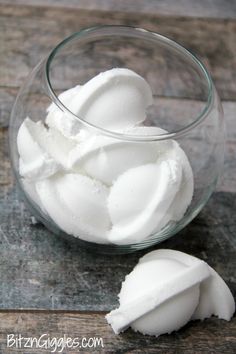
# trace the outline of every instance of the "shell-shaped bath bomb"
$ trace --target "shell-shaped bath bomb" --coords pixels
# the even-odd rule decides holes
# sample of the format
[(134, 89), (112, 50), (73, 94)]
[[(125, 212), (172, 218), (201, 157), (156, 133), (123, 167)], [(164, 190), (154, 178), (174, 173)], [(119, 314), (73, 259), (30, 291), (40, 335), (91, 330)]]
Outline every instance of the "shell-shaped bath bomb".
[(17, 140), (17, 144), (19, 155), (20, 155), (19, 166), (21, 176), (32, 180), (36, 180), (46, 178), (54, 174), (60, 170), (65, 170), (69, 168), (69, 152), (76, 147), (76, 142), (72, 141), (64, 136), (57, 130), (53, 128), (46, 128), (42, 122), (33, 122), (30, 118), (26, 118), (21, 125), (18, 132)]
[(107, 232), (110, 227), (110, 221), (107, 209), (107, 203), (108, 189), (101, 183), (90, 178), (89, 177), (77, 174), (62, 174), (36, 183), (36, 190), (39, 196), (41, 202), (44, 208), (53, 221), (63, 230), (69, 234), (88, 241), (99, 243), (107, 243)]
[[(131, 327), (136, 331), (146, 334), (158, 336), (164, 333), (170, 333), (179, 329), (189, 321), (199, 302), (199, 284), (187, 289), (174, 297), (165, 301), (154, 309), (131, 323)], [(186, 268), (185, 264), (175, 260), (168, 259), (162, 260), (147, 262), (143, 264), (138, 264), (130, 274), (126, 277), (125, 281), (122, 285), (121, 291), (119, 295), (120, 306), (122, 306), (129, 302), (132, 302), (136, 297), (145, 295), (148, 291), (152, 291), (153, 284), (157, 284), (163, 282), (172, 280), (174, 282), (176, 276), (180, 274)]]
[(47, 214), (47, 213), (42, 204), (38, 194), (35, 187), (35, 181), (31, 181), (25, 178), (21, 178), (20, 183), (21, 181), (22, 186), (28, 197), (30, 197), (31, 201), (43, 212)]
[(153, 103), (152, 92), (148, 83), (139, 75), (133, 71), (125, 68), (115, 68), (98, 74), (83, 85), (78, 85), (60, 94), (58, 97), (63, 104), (73, 115), (52, 103), (49, 107), (46, 122), (50, 127), (54, 127), (67, 137), (74, 138), (79, 137), (80, 132), (83, 127), (80, 120), (81, 119), (100, 128), (115, 131), (132, 127), (143, 122), (146, 118), (146, 109)]
[[(144, 121), (146, 117), (146, 109), (153, 103), (151, 89), (145, 79), (131, 70), (124, 68), (115, 68), (101, 73), (94, 77), (82, 86), (77, 96), (73, 97), (70, 103), (70, 108), (72, 112), (87, 122), (102, 128), (115, 131), (115, 130), (128, 128), (138, 124)], [(76, 134), (76, 128), (74, 132)]]
[[(225, 282), (222, 278), (213, 268), (208, 265), (210, 276), (201, 282), (200, 289), (200, 296), (198, 305), (191, 319), (203, 319), (211, 317), (213, 315), (225, 320), (229, 321), (233, 315), (235, 311), (235, 302), (231, 292), (229, 288)], [(188, 265), (190, 265), (194, 262), (198, 261), (199, 259), (182, 252), (173, 250), (161, 249), (163, 250), (159, 250), (153, 251), (149, 253), (140, 259), (139, 263), (143, 262), (150, 261), (157, 259), (170, 258), (183, 262)]]
[[(58, 106), (54, 103), (52, 103), (47, 110), (46, 122), (48, 126), (57, 130), (67, 138), (71, 138), (77, 135), (82, 127), (78, 120), (73, 115), (69, 114), (66, 110), (64, 111)], [(58, 97), (59, 101), (71, 112), (73, 99), (77, 97), (82, 86), (78, 85), (65, 91), (61, 93)]]
[[(73, 169), (77, 169), (78, 168), (84, 170), (89, 176), (99, 180), (107, 185), (111, 185), (122, 173), (131, 168), (150, 163), (154, 163), (159, 157), (173, 146), (173, 141), (170, 140), (166, 141), (144, 142), (141, 141), (137, 142), (131, 142), (120, 139), (117, 139), (100, 135), (92, 135), (91, 135), (70, 152), (70, 163)], [(139, 135), (147, 136), (154, 135), (158, 135), (166, 133), (164, 130), (156, 127), (149, 127), (142, 126), (138, 127), (132, 128), (127, 132), (132, 136)]]
[[(20, 157), (19, 162), (19, 171), (21, 176), (32, 180), (37, 179), (46, 178), (56, 173), (61, 167), (60, 163), (55, 160), (52, 156), (50, 156), (45, 148), (47, 141), (47, 130), (41, 122), (34, 123), (30, 118), (26, 118), (21, 125), (18, 132), (17, 139), (17, 146)], [(41, 142), (44, 141), (44, 144)]]
[(180, 186), (178, 191), (171, 205), (162, 221), (157, 226), (154, 232), (158, 232), (166, 225), (171, 221), (175, 222), (180, 220), (185, 214), (187, 210), (191, 203), (193, 197), (194, 191), (194, 178), (192, 168), (188, 159), (187, 155), (177, 142), (172, 140), (172, 148), (167, 150), (167, 151), (160, 155), (158, 161), (164, 161), (167, 159), (173, 159), (178, 164), (182, 167), (182, 178)]
[(108, 209), (113, 226), (108, 239), (115, 244), (135, 243), (143, 240), (154, 231), (165, 216), (177, 193), (181, 182), (182, 174), (182, 167), (173, 160), (167, 160), (159, 163), (147, 164), (132, 168), (123, 173), (114, 183), (111, 188), (108, 200)]
[(215, 315), (223, 319), (228, 320), (232, 317), (235, 310), (235, 303), (232, 295), (228, 287), (221, 277), (206, 263), (194, 257), (182, 252), (164, 249), (154, 251), (149, 253), (140, 259), (138, 263), (131, 273), (126, 276), (125, 280), (122, 284), (121, 290), (119, 295), (120, 307), (110, 312), (106, 317), (107, 321), (112, 327), (115, 333), (118, 333), (130, 326), (136, 331), (146, 334), (158, 336), (165, 333), (170, 333), (182, 327), (191, 319), (203, 319)]

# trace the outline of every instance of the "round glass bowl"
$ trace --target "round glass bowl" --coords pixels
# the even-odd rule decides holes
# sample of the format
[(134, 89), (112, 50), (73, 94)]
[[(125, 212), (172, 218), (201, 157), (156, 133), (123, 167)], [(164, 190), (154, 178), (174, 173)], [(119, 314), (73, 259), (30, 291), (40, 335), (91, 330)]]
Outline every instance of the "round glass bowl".
[[(154, 245), (174, 235), (184, 227), (200, 212), (214, 189), (223, 165), (223, 146), (224, 134), (223, 115), (220, 101), (209, 74), (201, 62), (191, 53), (175, 42), (161, 35), (138, 28), (118, 26), (101, 26), (84, 29), (67, 38), (54, 48), (47, 58), (40, 62), (32, 72), (19, 92), (10, 119), (10, 140), (11, 160), (18, 185), (32, 213), (50, 230), (69, 239), (74, 238), (84, 246), (106, 253), (127, 253)], [(104, 124), (103, 119), (89, 119), (68, 102), (73, 90), (76, 103), (80, 100), (80, 88), (97, 75), (114, 68), (121, 68), (131, 70), (141, 76), (150, 87), (153, 95), (153, 103), (146, 109), (146, 117), (138, 127), (117, 127)], [(130, 105), (128, 85), (132, 84), (132, 78), (124, 81), (117, 99), (112, 107), (108, 89), (106, 105), (111, 119)], [(146, 101), (143, 81), (134, 102), (140, 94), (138, 103)], [(71, 152), (74, 148), (76, 159), (77, 163), (71, 165)], [(124, 113), (120, 120), (126, 122)], [(131, 88), (136, 90), (139, 84)]]

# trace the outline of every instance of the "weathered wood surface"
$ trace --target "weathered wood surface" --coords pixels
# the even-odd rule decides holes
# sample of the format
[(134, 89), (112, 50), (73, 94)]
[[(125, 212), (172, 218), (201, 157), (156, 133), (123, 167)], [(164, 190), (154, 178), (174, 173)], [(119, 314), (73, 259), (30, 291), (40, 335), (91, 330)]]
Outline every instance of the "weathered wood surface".
[[(117, 294), (123, 279), (147, 250), (124, 256), (105, 256), (94, 254), (80, 248), (76, 242), (67, 242), (52, 234), (40, 225), (33, 225), (30, 214), (16, 192), (10, 167), (7, 140), (7, 129), (10, 110), (19, 87), (28, 73), (35, 65), (59, 40), (83, 27), (99, 24), (125, 24), (142, 27), (159, 32), (178, 41), (198, 54), (208, 66), (222, 98), (226, 118), (228, 133), (224, 182), (219, 187), (220, 192), (214, 194), (199, 216), (184, 230), (176, 236), (156, 247), (177, 249), (191, 253), (205, 260), (219, 272), (236, 296), (236, 240), (235, 236), (236, 224), (236, 122), (236, 40), (235, 1), (190, 1), (182, 0), (178, 2), (166, 1), (104, 1), (26, 0), (0, 0), (0, 64), (0, 264), (0, 308), (26, 308), (47, 310), (42, 312), (28, 311), (0, 311), (0, 353), (40, 353), (45, 351), (26, 349), (21, 350), (6, 349), (6, 334), (11, 333), (20, 333), (26, 336), (38, 336), (43, 333), (48, 333), (52, 336), (61, 337), (64, 333), (74, 337), (102, 337), (104, 341), (103, 352), (99, 347), (99, 352), (156, 353), (236, 353), (236, 318), (229, 322), (222, 321), (212, 318), (202, 323), (198, 321), (190, 323), (178, 333), (156, 339), (129, 331), (119, 336), (114, 335), (104, 319), (105, 313), (117, 305)], [(166, 103), (160, 100), (160, 107), (164, 108)], [(188, 101), (183, 101), (187, 111)], [(63, 314), (55, 310), (64, 310)]]
[[(0, 188), (1, 212), (2, 212), (0, 230), (0, 308), (33, 308), (74, 310), (107, 311), (116, 306), (120, 285), (126, 275), (137, 262), (140, 256), (147, 252), (146, 250), (133, 254), (120, 256), (107, 256), (95, 254), (82, 249), (76, 242), (67, 242), (49, 232), (41, 225), (33, 225), (31, 221), (31, 214), (19, 199), (15, 187), (9, 188)], [(236, 240), (235, 236), (236, 216), (234, 212), (236, 208), (236, 193), (219, 192), (214, 194), (198, 218), (176, 236), (157, 247), (177, 249), (191, 253), (205, 260), (219, 272), (229, 285), (232, 291), (236, 294), (236, 279), (235, 275), (236, 263)]]
[(156, 31), (178, 41), (200, 56), (209, 68), (211, 72), (222, 99), (236, 100), (236, 21), (229, 19), (214, 19), (179, 17), (167, 17), (156, 14), (145, 16), (133, 13), (109, 12), (69, 9), (65, 10), (61, 8), (48, 7), (0, 5), (1, 52), (0, 59), (0, 86), (19, 86), (32, 67), (59, 41), (73, 32), (77, 31), (81, 28), (101, 24), (121, 24), (137, 26)]
[(234, 0), (181, 0), (177, 1), (169, 0), (162, 1), (162, 0), (106, 0), (69, 0), (71, 1), (63, 0), (0, 0), (0, 3), (5, 4), (23, 5), (55, 7), (94, 10), (110, 11), (131, 12), (146, 14), (155, 13), (161, 15), (175, 15), (182, 16), (220, 18), (236, 18), (236, 4)]
[[(7, 354), (17, 353), (28, 354), (36, 353), (39, 354), (49, 352), (42, 349), (35, 350), (31, 349), (14, 350), (14, 348), (6, 349), (6, 333), (20, 333), (25, 337), (34, 337), (39, 338), (44, 332), (47, 336), (59, 338), (65, 334), (73, 338), (78, 337), (81, 339), (84, 337), (88, 338), (93, 337), (102, 338), (104, 347), (99, 347), (91, 349), (85, 349), (80, 352), (87, 353), (133, 353), (174, 354), (178, 353), (191, 354), (203, 354), (216, 353), (235, 354), (236, 348), (235, 334), (236, 322), (235, 317), (231, 322), (227, 323), (213, 318), (204, 322), (196, 321), (190, 323), (176, 333), (170, 335), (166, 335), (156, 338), (135, 333), (130, 330), (116, 337), (106, 323), (103, 313), (97, 313), (93, 314), (84, 312), (76, 313), (58, 313), (52, 312), (48, 313), (40, 312), (9, 312), (5, 313), (0, 313), (0, 349), (2, 353)], [(78, 350), (66, 350), (62, 353), (78, 353)]]

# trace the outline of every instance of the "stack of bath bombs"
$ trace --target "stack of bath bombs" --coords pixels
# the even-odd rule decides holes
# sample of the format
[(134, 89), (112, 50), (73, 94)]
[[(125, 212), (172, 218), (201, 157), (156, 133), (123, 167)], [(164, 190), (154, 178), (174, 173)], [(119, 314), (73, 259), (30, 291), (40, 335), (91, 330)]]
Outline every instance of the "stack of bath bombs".
[(64, 232), (87, 241), (106, 244), (110, 243), (120, 245), (138, 243), (144, 241), (162, 229), (170, 222), (176, 222), (182, 218), (191, 202), (193, 194), (193, 174), (188, 158), (177, 142), (171, 139), (146, 141), (138, 139), (138, 136), (152, 136), (166, 134), (165, 130), (155, 126), (148, 126), (146, 114), (147, 108), (154, 102), (150, 86), (141, 76), (126, 68), (115, 68), (104, 72), (100, 73), (82, 86), (77, 86), (63, 92), (58, 96), (61, 106), (54, 103), (50, 105), (41, 120), (36, 122), (27, 116), (19, 128), (17, 139), (19, 158), (19, 171), (24, 189), (33, 202)]

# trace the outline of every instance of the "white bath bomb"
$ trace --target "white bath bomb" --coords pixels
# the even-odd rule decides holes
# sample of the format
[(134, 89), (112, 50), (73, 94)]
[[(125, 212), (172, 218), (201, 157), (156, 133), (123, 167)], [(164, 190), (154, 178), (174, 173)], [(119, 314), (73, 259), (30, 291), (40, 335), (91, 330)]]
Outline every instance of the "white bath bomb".
[[(152, 92), (150, 87), (148, 84), (142, 77), (131, 70), (124, 68), (115, 68), (101, 73), (94, 77), (82, 86), (77, 95), (70, 102), (71, 111), (86, 121), (99, 127), (114, 131), (118, 129), (128, 128), (138, 124), (144, 121), (146, 117), (146, 110), (148, 106), (152, 104)], [(71, 134), (75, 134), (79, 132), (75, 129)]]
[(90, 123), (98, 127), (114, 131), (131, 127), (144, 121), (146, 117), (146, 110), (148, 106), (152, 104), (152, 94), (150, 86), (141, 76), (130, 70), (125, 68), (115, 68), (101, 73), (94, 77), (82, 86), (77, 86), (64, 92), (58, 96), (59, 100), (66, 106), (73, 115), (69, 114), (58, 107), (54, 104), (49, 107), (46, 121), (49, 126), (56, 128), (67, 137), (72, 137), (78, 135), (82, 127), (81, 121), (75, 117), (77, 116), (86, 122)]
[(42, 204), (35, 187), (35, 181), (31, 181), (25, 178), (21, 178), (20, 183), (21, 181), (22, 187), (26, 193), (26, 194), (34, 204), (36, 204), (37, 208), (38, 206), (42, 212), (47, 214), (46, 210), (45, 209)]
[(170, 222), (176, 222), (182, 219), (191, 203), (193, 197), (194, 191), (194, 177), (191, 165), (186, 154), (177, 142), (172, 140), (172, 148), (167, 150), (163, 154), (159, 155), (158, 162), (164, 161), (167, 159), (173, 159), (176, 163), (182, 167), (182, 178), (179, 190), (176, 195), (168, 210), (167, 211), (165, 216), (162, 221), (157, 226), (154, 232), (158, 232), (159, 231)]
[(108, 208), (110, 217), (113, 225), (112, 229), (109, 233), (109, 241), (116, 244), (125, 244), (139, 242), (143, 240), (154, 231), (165, 216), (179, 189), (182, 176), (182, 167), (173, 160), (167, 160), (159, 163), (142, 165), (128, 170), (121, 175), (114, 183), (110, 190), (108, 201)]
[[(21, 176), (32, 180), (46, 178), (52, 175), (62, 168), (60, 163), (55, 160), (52, 156), (50, 156), (45, 148), (45, 144), (47, 144), (47, 130), (41, 122), (34, 123), (30, 118), (26, 118), (21, 125), (18, 132), (17, 139), (17, 146), (20, 158), (19, 159), (19, 172)], [(44, 144), (42, 144), (42, 140), (45, 140)]]
[[(160, 305), (139, 318), (132, 322), (131, 327), (136, 331), (138, 331), (144, 334), (155, 335), (157, 336), (164, 333), (170, 333), (179, 329), (187, 323), (190, 319), (199, 302), (199, 285), (197, 284), (190, 288), (188, 288), (179, 294), (176, 294), (174, 298), (169, 298)], [(175, 282), (175, 277), (187, 268), (184, 264), (175, 260), (168, 259), (164, 260), (162, 259), (158, 261), (146, 262), (141, 265), (138, 264), (130, 274), (126, 278), (119, 295), (120, 307), (130, 302), (134, 301), (137, 296), (145, 296), (146, 292), (151, 291), (154, 284), (169, 281)]]
[(69, 234), (88, 241), (99, 243), (108, 243), (107, 238), (107, 233), (110, 226), (110, 221), (107, 208), (107, 203), (108, 189), (100, 182), (90, 179), (89, 177), (77, 174), (62, 174), (36, 183), (36, 190), (43, 206), (53, 221), (63, 230)]
[(112, 311), (106, 316), (107, 321), (112, 327), (116, 334), (130, 326), (136, 331), (146, 334), (158, 336), (165, 333), (170, 333), (182, 327), (191, 319), (203, 319), (215, 315), (226, 320), (230, 320), (235, 310), (235, 305), (233, 297), (229, 289), (221, 277), (210, 267), (204, 262), (183, 252), (171, 250), (156, 250), (141, 258), (136, 266), (131, 273), (127, 275), (121, 289), (119, 296), (119, 300), (120, 304), (119, 308)]
[[(73, 169), (77, 169), (84, 170), (89, 176), (99, 180), (107, 185), (111, 185), (122, 173), (131, 168), (150, 163), (154, 163), (163, 153), (172, 148), (173, 140), (144, 142), (140, 141), (136, 142), (131, 142), (120, 139), (117, 139), (100, 135), (91, 135), (70, 152), (70, 164)], [(132, 136), (141, 135), (145, 136), (158, 135), (166, 133), (164, 130), (156, 127), (150, 127), (140, 126), (128, 130), (128, 133)]]
[[(68, 138), (71, 138), (79, 134), (82, 127), (77, 118), (61, 108), (54, 103), (52, 103), (47, 110), (46, 122), (48, 126), (57, 130), (63, 135)], [(59, 101), (70, 111), (72, 110), (72, 102), (75, 97), (78, 97), (79, 92), (82, 86), (78, 85), (61, 93), (58, 97)]]

